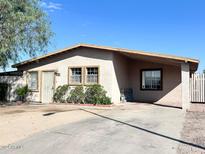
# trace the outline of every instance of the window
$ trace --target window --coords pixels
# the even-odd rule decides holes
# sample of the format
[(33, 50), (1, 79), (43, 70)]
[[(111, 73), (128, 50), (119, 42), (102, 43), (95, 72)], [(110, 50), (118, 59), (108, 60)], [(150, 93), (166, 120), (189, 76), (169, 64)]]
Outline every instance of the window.
[(90, 84), (94, 83), (92, 84), (98, 83), (98, 67), (87, 67), (86, 70), (86, 83), (92, 83)]
[(156, 69), (154, 70), (142, 70), (141, 73), (141, 90), (162, 90), (162, 70), (160, 69)]
[(38, 72), (29, 72), (28, 86), (29, 89), (32, 90), (38, 90)]
[(91, 84), (98, 84), (99, 82), (99, 69), (96, 65), (95, 67), (93, 66), (91, 67), (90, 65), (89, 67), (85, 66), (80, 67), (80, 66), (78, 67), (73, 67), (69, 68), (68, 72), (69, 74), (68, 80), (68, 84), (72, 85)]
[(70, 78), (70, 84), (78, 84), (82, 83), (82, 68), (71, 68), (70, 71), (70, 75), (71, 73)]

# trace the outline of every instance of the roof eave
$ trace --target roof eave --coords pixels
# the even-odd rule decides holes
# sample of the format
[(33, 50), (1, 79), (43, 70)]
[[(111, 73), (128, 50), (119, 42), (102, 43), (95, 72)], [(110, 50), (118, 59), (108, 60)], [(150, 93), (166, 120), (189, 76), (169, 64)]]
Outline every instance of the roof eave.
[(38, 61), (38, 60), (46, 58), (54, 55), (59, 54), (66, 51), (74, 49), (81, 47), (84, 47), (98, 49), (107, 50), (111, 51), (120, 52), (132, 54), (139, 54), (139, 55), (155, 57), (162, 58), (171, 59), (182, 62), (189, 63), (194, 63), (196, 66), (197, 64), (196, 69), (198, 68), (199, 60), (190, 58), (180, 57), (169, 55), (160, 54), (156, 53), (147, 52), (136, 50), (130, 50), (126, 49), (118, 48), (107, 47), (94, 45), (82, 44), (78, 44), (71, 47), (62, 49), (57, 51), (56, 52), (47, 54), (43, 56), (38, 57), (28, 60), (12, 65), (13, 68), (17, 68), (23, 65), (25, 65), (34, 62)]

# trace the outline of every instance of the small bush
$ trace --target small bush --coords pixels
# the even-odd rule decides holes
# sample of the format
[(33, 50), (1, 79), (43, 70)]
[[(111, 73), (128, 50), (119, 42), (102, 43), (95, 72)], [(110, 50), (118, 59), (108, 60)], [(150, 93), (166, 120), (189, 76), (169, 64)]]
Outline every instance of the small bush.
[(27, 95), (30, 90), (29, 91), (27, 84), (26, 86), (20, 87), (16, 89), (16, 92), (18, 96), (20, 101), (25, 101)]
[(84, 103), (85, 95), (83, 86), (76, 86), (75, 88), (70, 91), (70, 94), (68, 98), (67, 97), (67, 102), (76, 103)]
[(111, 99), (109, 97), (105, 96), (103, 98), (102, 96), (100, 103), (104, 105), (108, 105), (112, 104), (111, 101)]
[(92, 85), (88, 86), (86, 91), (85, 94), (85, 103), (92, 104), (111, 104), (111, 100), (110, 98), (106, 96), (106, 92), (101, 85), (97, 84)]
[(54, 102), (60, 103), (64, 103), (66, 100), (66, 98), (65, 98), (67, 91), (68, 93), (69, 87), (68, 85), (64, 85), (62, 86), (58, 86), (56, 90), (55, 91), (53, 98)]

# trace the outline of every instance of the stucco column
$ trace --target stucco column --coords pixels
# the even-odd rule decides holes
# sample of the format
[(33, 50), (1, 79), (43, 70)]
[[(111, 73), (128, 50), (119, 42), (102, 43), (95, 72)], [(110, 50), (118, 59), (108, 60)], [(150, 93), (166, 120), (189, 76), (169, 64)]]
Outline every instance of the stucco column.
[(181, 78), (182, 86), (181, 84), (182, 88), (182, 106), (183, 110), (187, 111), (185, 110), (189, 109), (190, 105), (190, 91), (189, 93), (190, 86), (189, 88), (190, 82), (190, 72), (189, 63), (182, 63), (181, 66)]

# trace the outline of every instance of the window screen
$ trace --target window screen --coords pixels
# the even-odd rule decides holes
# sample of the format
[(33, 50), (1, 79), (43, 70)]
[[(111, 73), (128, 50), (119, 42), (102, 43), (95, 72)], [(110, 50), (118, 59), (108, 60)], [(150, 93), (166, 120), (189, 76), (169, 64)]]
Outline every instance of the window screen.
[(89, 83), (98, 83), (98, 67), (88, 67), (85, 69), (87, 69), (86, 73), (87, 71), (86, 78), (86, 82)]
[(71, 68), (71, 74), (70, 79), (70, 83), (82, 83), (82, 68)]
[(29, 72), (28, 88), (31, 90), (37, 90), (38, 88), (38, 72)]

